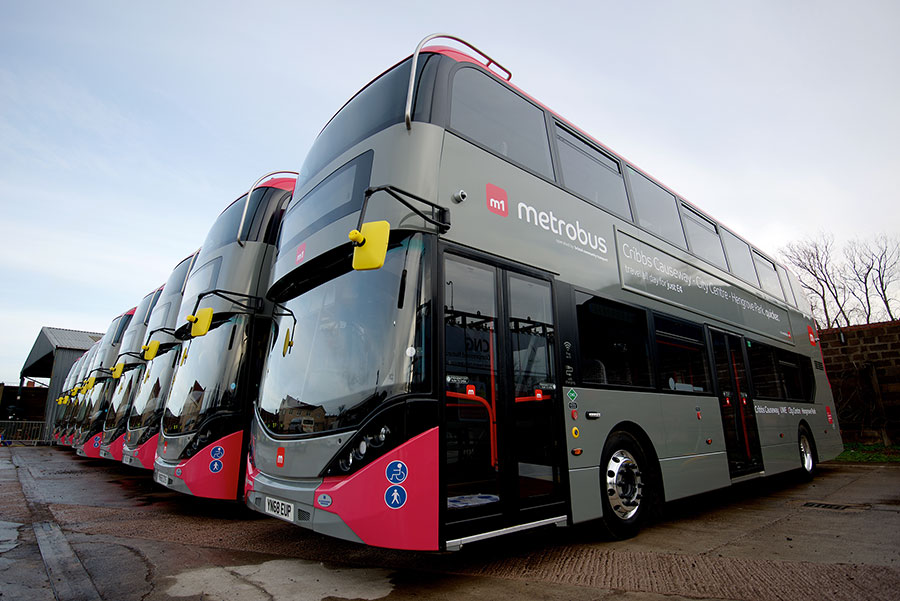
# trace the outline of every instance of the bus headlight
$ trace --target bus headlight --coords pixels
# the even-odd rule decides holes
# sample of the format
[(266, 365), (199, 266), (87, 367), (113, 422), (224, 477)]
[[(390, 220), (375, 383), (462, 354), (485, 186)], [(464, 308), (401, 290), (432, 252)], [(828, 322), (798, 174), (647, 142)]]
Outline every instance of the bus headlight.
[(354, 458), (358, 460), (362, 460), (365, 456), (368, 446), (366, 439), (365, 438), (359, 442), (358, 446), (354, 450), (352, 454)]
[(345, 472), (349, 472), (352, 468), (353, 464), (353, 454), (351, 453), (340, 459), (338, 463), (341, 470)]

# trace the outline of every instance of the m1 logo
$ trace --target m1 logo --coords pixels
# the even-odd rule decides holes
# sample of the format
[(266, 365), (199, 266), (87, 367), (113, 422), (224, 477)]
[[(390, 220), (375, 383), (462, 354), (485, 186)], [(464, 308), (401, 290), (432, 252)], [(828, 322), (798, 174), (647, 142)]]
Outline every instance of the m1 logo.
[(298, 246), (296, 254), (295, 264), (300, 264), (305, 258), (306, 243), (304, 242)]
[(808, 326), (808, 331), (809, 341), (812, 346), (816, 346), (817, 339), (816, 338), (816, 334), (812, 326)]
[(276, 454), (276, 467), (284, 467), (285, 457), (285, 447), (278, 447)]
[(489, 183), (486, 186), (486, 201), (488, 210), (493, 213), (503, 217), (507, 217), (509, 213), (509, 208), (507, 192), (503, 189)]

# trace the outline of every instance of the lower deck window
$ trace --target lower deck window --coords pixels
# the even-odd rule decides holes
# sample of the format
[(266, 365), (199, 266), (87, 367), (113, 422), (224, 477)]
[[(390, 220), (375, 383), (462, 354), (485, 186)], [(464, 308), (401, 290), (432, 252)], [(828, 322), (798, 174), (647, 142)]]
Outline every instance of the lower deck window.
[(710, 369), (702, 327), (696, 324), (675, 320), (657, 315), (655, 319), (656, 331), (656, 340), (660, 382), (663, 390), (687, 392), (710, 392)]
[(642, 310), (581, 293), (576, 294), (578, 328), (579, 332), (581, 379), (585, 384), (649, 387), (653, 385), (649, 362), (649, 342), (646, 313)]

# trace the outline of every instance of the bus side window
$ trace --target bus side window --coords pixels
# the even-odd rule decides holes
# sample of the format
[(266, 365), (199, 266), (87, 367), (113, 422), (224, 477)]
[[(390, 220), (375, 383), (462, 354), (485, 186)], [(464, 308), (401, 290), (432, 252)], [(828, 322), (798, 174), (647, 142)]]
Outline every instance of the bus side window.
[(557, 145), (560, 161), (560, 167), (564, 188), (584, 198), (596, 206), (604, 208), (629, 221), (633, 220), (628, 202), (624, 181), (619, 164), (616, 160), (602, 152), (557, 124), (556, 131)]
[(473, 68), (465, 67), (459, 69), (454, 76), (451, 102), (450, 127), (455, 131), (509, 160), (513, 161), (549, 179), (554, 179), (544, 111), (491, 77)]
[(683, 249), (687, 248), (685, 236), (674, 195), (628, 166), (628, 176), (631, 187), (637, 220), (640, 225), (661, 238)]
[(649, 343), (646, 313), (642, 310), (578, 292), (576, 292), (576, 311), (579, 335), (581, 378), (584, 384), (649, 387), (653, 385), (649, 362)]
[(659, 378), (663, 391), (706, 392), (711, 391), (710, 380), (710, 370), (703, 330), (700, 325), (655, 315), (655, 323)]

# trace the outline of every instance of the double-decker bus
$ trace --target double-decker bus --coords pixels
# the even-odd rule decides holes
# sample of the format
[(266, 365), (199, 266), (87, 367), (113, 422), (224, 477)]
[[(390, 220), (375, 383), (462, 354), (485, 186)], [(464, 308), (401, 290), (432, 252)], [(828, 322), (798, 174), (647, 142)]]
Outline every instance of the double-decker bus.
[(62, 442), (62, 434), (66, 423), (71, 414), (74, 404), (72, 401), (73, 391), (77, 382), (81, 367), (89, 351), (85, 351), (72, 365), (62, 388), (62, 395), (56, 400), (60, 404), (66, 405), (65, 409), (61, 412), (55, 423), (53, 435), (53, 440), (58, 444)]
[(99, 458), (104, 421), (115, 382), (112, 378), (112, 371), (124, 333), (133, 318), (136, 308), (134, 307), (113, 319), (107, 331), (101, 339), (87, 376), (87, 382), (84, 386), (84, 397), (75, 420), (76, 424), (74, 439), (72, 445), (80, 457)]
[(136, 392), (144, 372), (145, 363), (142, 353), (142, 345), (151, 314), (163, 291), (162, 286), (146, 295), (137, 306), (133, 317), (125, 331), (119, 348), (119, 352), (112, 369), (111, 396), (105, 415), (101, 436), (100, 457), (122, 462), (124, 439), (128, 415)]
[(137, 383), (137, 388), (128, 416), (121, 460), (131, 466), (152, 470), (155, 459), (163, 405), (171, 383), (176, 361), (180, 355), (181, 342), (174, 337), (175, 327), (187, 277), (199, 250), (178, 263), (171, 273), (151, 314), (147, 327), (146, 341), (142, 348), (142, 356), (147, 363)]
[(286, 172), (276, 172), (263, 177), (222, 212), (210, 229), (188, 278), (179, 312), (175, 336), (183, 341), (165, 404), (154, 467), (154, 479), (163, 485), (184, 493), (208, 498), (238, 500), (240, 496), (252, 403), (257, 396), (262, 360), (272, 325), (272, 303), (264, 299), (275, 250), (276, 237), (283, 212), (294, 188), (294, 177), (267, 178)]
[(75, 385), (69, 392), (69, 406), (64, 417), (64, 421), (61, 425), (60, 443), (67, 446), (73, 446), (75, 432), (77, 425), (77, 419), (87, 394), (86, 386), (87, 376), (100, 345), (101, 340), (97, 340), (82, 357), (80, 366), (75, 381)]
[(598, 519), (615, 537), (633, 536), (656, 504), (795, 468), (811, 475), (816, 462), (836, 456), (843, 448), (811, 314), (795, 278), (775, 261), (642, 171), (510, 84), (511, 73), (475, 48), (426, 47), (430, 35), (414, 53), (359, 91), (325, 126), (307, 155), (279, 235), (278, 254), (268, 295), (278, 306), (254, 421), (245, 488), (247, 506), (325, 534), (380, 547), (438, 550), (540, 525), (574, 525)]

